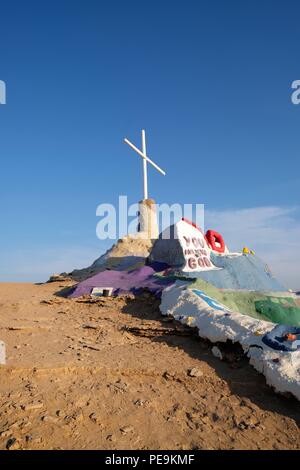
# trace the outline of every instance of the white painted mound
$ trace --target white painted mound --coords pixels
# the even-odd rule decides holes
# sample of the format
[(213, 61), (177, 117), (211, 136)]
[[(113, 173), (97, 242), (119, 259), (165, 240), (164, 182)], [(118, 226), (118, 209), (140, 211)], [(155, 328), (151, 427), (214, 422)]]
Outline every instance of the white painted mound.
[[(194, 225), (186, 220), (182, 219), (164, 230), (155, 242), (149, 258), (150, 262), (163, 262), (173, 267), (179, 268), (184, 272), (194, 272), (215, 270), (220, 269), (215, 266), (211, 260), (211, 253), (215, 251), (209, 245), (202, 231)], [(225, 247), (224, 255), (229, 253), (227, 247)]]

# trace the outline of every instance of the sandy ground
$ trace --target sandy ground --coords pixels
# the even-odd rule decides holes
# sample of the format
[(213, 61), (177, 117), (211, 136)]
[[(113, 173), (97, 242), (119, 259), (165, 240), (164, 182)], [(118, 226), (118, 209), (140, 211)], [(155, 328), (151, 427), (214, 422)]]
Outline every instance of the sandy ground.
[(158, 302), (148, 294), (138, 300), (128, 296), (116, 299), (104, 299), (94, 302), (87, 299), (68, 299), (55, 295), (69, 283), (54, 283), (42, 285), (22, 284), (0, 284), (0, 339), (7, 343), (7, 366), (0, 366), (0, 449), (268, 449), (300, 449), (300, 407), (297, 400), (276, 395), (265, 383), (264, 377), (260, 375), (237, 353), (228, 353), (226, 361), (220, 361), (212, 355), (210, 343), (199, 339), (191, 330), (159, 315)]

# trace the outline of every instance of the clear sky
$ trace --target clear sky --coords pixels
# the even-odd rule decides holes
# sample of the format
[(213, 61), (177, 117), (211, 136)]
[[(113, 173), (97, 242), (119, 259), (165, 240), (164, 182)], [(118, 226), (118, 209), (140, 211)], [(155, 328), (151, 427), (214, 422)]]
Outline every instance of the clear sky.
[(150, 194), (158, 202), (204, 203), (210, 228), (217, 228), (223, 233), (230, 248), (241, 249), (244, 244), (250, 245), (271, 264), (278, 275), (289, 287), (300, 288), (299, 135), (300, 107), (291, 103), (291, 83), (300, 78), (299, 46), (300, 42), (299, 1), (169, 0), (85, 0), (11, 0), (0, 5), (0, 78), (7, 84), (7, 105), (0, 105), (0, 147), (1, 169), (0, 201), (1, 219), (0, 244), (0, 281), (43, 280), (54, 271), (62, 271), (87, 265), (110, 245), (96, 238), (96, 206), (103, 202), (116, 203), (119, 194), (127, 194), (131, 203), (142, 198), (141, 162), (121, 141), (126, 136), (134, 142), (139, 142), (141, 127), (147, 130), (149, 155), (167, 171), (166, 178), (149, 169)]

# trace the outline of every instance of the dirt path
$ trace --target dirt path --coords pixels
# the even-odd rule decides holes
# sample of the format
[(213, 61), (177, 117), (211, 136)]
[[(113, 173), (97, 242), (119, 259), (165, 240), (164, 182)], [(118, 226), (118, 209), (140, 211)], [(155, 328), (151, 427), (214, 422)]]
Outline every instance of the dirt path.
[(67, 284), (53, 283), (39, 286), (28, 284), (0, 284), (0, 339), (6, 342), (8, 365), (0, 367), (0, 449), (118, 449), (300, 449), (300, 407), (297, 401), (276, 395), (265, 383), (264, 378), (253, 370), (244, 359), (239, 361), (221, 362), (211, 354), (211, 345), (193, 335), (191, 331), (169, 319), (160, 316), (157, 302), (150, 296), (137, 299), (126, 297), (115, 299), (104, 299), (96, 303), (59, 297), (55, 294)]

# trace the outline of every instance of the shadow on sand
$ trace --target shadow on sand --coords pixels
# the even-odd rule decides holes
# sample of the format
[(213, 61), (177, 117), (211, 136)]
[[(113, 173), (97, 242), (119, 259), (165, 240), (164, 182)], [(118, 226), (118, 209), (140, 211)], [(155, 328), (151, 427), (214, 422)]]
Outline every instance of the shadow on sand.
[[(253, 367), (249, 365), (247, 357), (241, 353), (241, 347), (228, 343), (219, 343), (221, 350), (225, 353), (225, 357), (231, 352), (228, 357), (232, 356), (230, 361), (222, 361), (213, 356), (211, 349), (213, 345), (210, 341), (201, 339), (196, 332), (191, 329), (191, 335), (180, 334), (178, 335), (171, 332), (169, 335), (164, 332), (162, 335), (159, 328), (157, 335), (151, 335), (147, 337), (152, 341), (167, 344), (169, 347), (180, 348), (193, 358), (200, 361), (204, 361), (215, 370), (219, 377), (227, 383), (232, 393), (237, 395), (243, 398), (247, 398), (261, 409), (281, 414), (294, 419), (298, 426), (300, 425), (300, 409), (298, 400), (292, 396), (286, 397), (275, 393), (273, 389), (267, 385), (264, 376), (256, 371)], [(128, 299), (125, 306), (123, 307), (122, 312), (144, 320), (154, 320), (159, 321), (164, 328), (166, 327), (165, 318), (161, 314), (159, 308), (160, 301), (154, 297), (149, 296), (146, 300), (144, 297), (137, 297), (133, 299)], [(168, 327), (173, 326), (173, 329), (182, 328), (181, 323), (171, 319), (168, 322)]]

